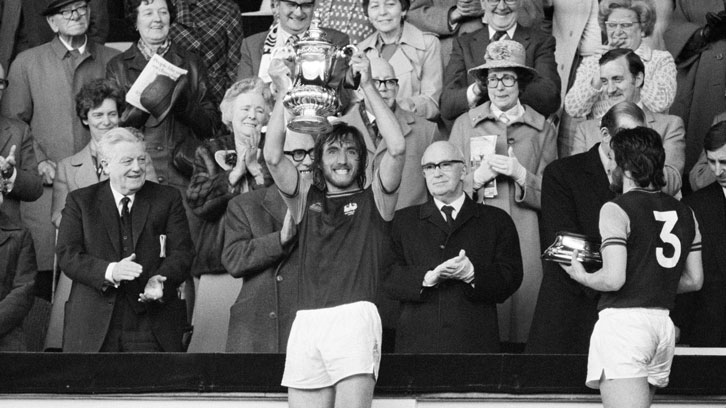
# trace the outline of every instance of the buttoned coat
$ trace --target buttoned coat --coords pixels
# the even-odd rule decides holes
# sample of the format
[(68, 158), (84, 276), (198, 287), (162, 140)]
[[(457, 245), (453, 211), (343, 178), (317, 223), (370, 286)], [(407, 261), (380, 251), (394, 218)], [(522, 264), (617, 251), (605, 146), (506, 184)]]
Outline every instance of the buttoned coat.
[[(599, 215), (601, 206), (616, 196), (609, 188), (609, 181), (599, 153), (599, 144), (595, 144), (589, 151), (557, 160), (546, 167), (542, 180), (541, 213), (541, 240), (543, 249), (552, 244), (559, 232), (582, 234), (600, 242)], [(544, 354), (587, 354), (593, 326), (598, 319), (597, 304), (599, 297), (596, 292), (577, 283), (556, 263), (543, 261), (543, 276), (526, 350), (527, 353)]]
[[(720, 184), (715, 182), (683, 199), (693, 210), (697, 219), (701, 234), (704, 281), (702, 289), (698, 292), (679, 296), (673, 321), (682, 328), (682, 338), (684, 343), (696, 347), (726, 347), (726, 250), (726, 197)], [(685, 309), (688, 313), (684, 314), (682, 310), (677, 310), (684, 305), (683, 301), (688, 299), (693, 302), (690, 309)]]
[[(663, 191), (673, 196), (680, 191), (682, 184), (682, 175), (684, 170), (686, 145), (685, 136), (685, 130), (682, 119), (678, 116), (655, 113), (644, 109), (647, 126), (657, 132), (661, 137), (666, 156), (665, 157), (664, 175), (666, 180), (666, 185)], [(572, 154), (585, 152), (601, 141), (602, 136), (600, 132), (601, 119), (591, 119), (578, 124), (573, 142)]]
[[(105, 280), (106, 269), (111, 262), (118, 262), (122, 257), (120, 238), (120, 216), (108, 180), (71, 192), (68, 196), (59, 228), (57, 249), (59, 266), (73, 281), (69, 299), (66, 304), (63, 345), (64, 352), (98, 352), (101, 348), (108, 331), (117, 299), (117, 291), (125, 289), (123, 284), (119, 288), (107, 287)], [(154, 335), (164, 351), (182, 352), (182, 336), (187, 320), (185, 302), (177, 297), (177, 289), (189, 276), (189, 270), (194, 253), (188, 224), (179, 190), (147, 181), (136, 194), (131, 211), (135, 262), (143, 266), (143, 272), (137, 280), (142, 291), (149, 278), (158, 274), (168, 278), (164, 283), (163, 301), (146, 303), (146, 308)], [(162, 253), (161, 235), (167, 236)]]
[[(488, 353), (499, 352), (499, 334), (496, 305), (509, 297), (519, 286), (522, 280), (522, 262), (517, 231), (511, 218), (502, 210), (492, 206), (477, 204), (467, 196), (450, 229), (433, 200), (398, 211), (394, 218), (391, 231), (393, 262), (384, 275), (383, 286), (388, 295), (401, 302), (401, 312), (396, 333), (395, 352), (410, 353)], [(471, 285), (459, 280), (445, 280), (433, 287), (424, 288), (422, 284), (426, 273), (447, 260), (457, 256), (462, 248), (473, 265), (475, 276)]]
[(18, 218), (11, 218), (0, 209), (0, 351), (26, 351), (25, 337), (22, 328), (22, 323), (32, 307), (35, 293), (35, 279), (37, 271), (32, 239), (28, 230), (21, 226)]
[[(73, 63), (73, 77), (69, 78), (63, 66), (72, 55), (56, 37), (47, 43), (20, 53), (10, 67), (8, 78), (10, 85), (3, 95), (0, 108), (4, 116), (18, 119), (29, 124), (32, 130), (35, 153), (38, 163), (50, 158), (55, 163), (81, 150), (90, 140), (90, 133), (83, 125), (75, 112), (74, 97), (85, 83), (94, 79), (103, 78), (107, 62), (119, 52), (88, 40), (86, 51)], [(55, 229), (52, 224), (50, 211), (52, 198), (52, 188), (45, 187), (42, 195), (36, 202), (21, 204), (24, 225), (29, 228), (33, 236), (38, 268), (40, 270), (51, 270), (53, 266), (53, 254), (55, 235)]]
[(33, 201), (39, 198), (43, 192), (42, 181), (37, 171), (37, 163), (33, 147), (33, 140), (28, 125), (21, 121), (0, 116), (0, 156), (5, 158), (9, 155), (11, 148), (15, 145), (15, 168), (17, 172), (13, 188), (10, 193), (6, 194), (2, 206), (2, 211), (11, 219), (20, 220), (20, 201)]
[(475, 136), (484, 135), (497, 135), (495, 154), (507, 156), (510, 145), (519, 162), (527, 171), (525, 187), (521, 187), (509, 177), (499, 176), (497, 180), (497, 197), (484, 199), (480, 193), (479, 201), (502, 209), (510, 215), (514, 221), (518, 232), (523, 259), (524, 275), (522, 285), (509, 301), (499, 307), (500, 327), (503, 341), (526, 342), (540, 284), (542, 272), (542, 265), (540, 259), (539, 218), (542, 173), (547, 165), (556, 159), (557, 144), (555, 130), (551, 123), (527, 105), (523, 105), (525, 112), (520, 122), (511, 123), (508, 127), (497, 120), (490, 110), (491, 102), (487, 102), (460, 116), (454, 125), (449, 141), (460, 148), (465, 158), (468, 176), (465, 182), (465, 192), (472, 194), (472, 168), (469, 160), (471, 156), (470, 139)]
[(225, 227), (225, 240), (222, 255), (222, 262), (231, 275), (245, 280), (236, 301), (230, 309), (230, 317), (226, 351), (242, 353), (285, 353), (292, 323), (298, 308), (298, 278), (299, 258), (296, 252), (297, 246), (296, 239), (284, 247), (279, 238), (287, 208), (277, 188), (273, 186), (266, 189), (255, 190), (235, 197), (228, 203)]
[[(398, 81), (397, 103), (403, 108), (414, 113), (418, 116), (435, 121), (439, 115), (439, 102), (443, 81), (443, 65), (439, 41), (434, 34), (423, 32), (411, 24), (404, 22), (402, 28), (401, 36), (397, 42), (397, 48), (388, 60), (393, 69)], [(369, 57), (380, 57), (376, 44), (380, 34), (376, 32), (364, 40), (357, 46)]]
[(667, 49), (677, 61), (678, 76), (676, 97), (669, 113), (683, 118), (686, 128), (687, 137), (685, 171), (689, 171), (703, 150), (703, 139), (713, 120), (717, 114), (726, 110), (726, 38), (707, 44), (698, 53), (687, 59), (679, 57), (693, 35), (705, 25), (707, 12), (719, 13), (724, 11), (726, 7), (721, 0), (712, 0), (690, 1), (676, 0), (672, 18), (664, 34), (664, 40)]
[[(537, 29), (529, 28), (519, 25), (514, 32), (513, 40), (522, 44), (525, 49), (525, 64), (535, 69), (538, 74), (520, 95), (520, 99), (523, 104), (527, 104), (542, 115), (547, 116), (557, 111), (560, 106), (560, 81), (555, 60), (555, 41), (553, 37)], [(485, 55), (486, 49), (490, 42), (488, 28), (486, 24), (482, 29), (462, 35), (454, 39), (450, 61), (444, 71), (444, 85), (440, 102), (441, 116), (445, 119), (452, 121), (468, 110), (467, 87), (475, 82), (474, 77), (468, 74), (468, 70), (485, 63)], [(482, 95), (481, 103), (488, 101), (488, 97), (485, 91)]]

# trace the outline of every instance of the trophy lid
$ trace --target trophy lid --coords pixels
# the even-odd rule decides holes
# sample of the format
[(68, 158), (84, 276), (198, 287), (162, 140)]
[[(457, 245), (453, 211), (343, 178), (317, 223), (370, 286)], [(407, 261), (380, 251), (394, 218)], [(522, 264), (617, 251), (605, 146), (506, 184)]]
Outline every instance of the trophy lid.
[(309, 29), (303, 34), (301, 38), (298, 42), (298, 44), (304, 43), (311, 44), (319, 44), (323, 43), (328, 45), (332, 45), (332, 42), (328, 40), (325, 32), (319, 27), (320, 23), (319, 16), (315, 15), (312, 20)]

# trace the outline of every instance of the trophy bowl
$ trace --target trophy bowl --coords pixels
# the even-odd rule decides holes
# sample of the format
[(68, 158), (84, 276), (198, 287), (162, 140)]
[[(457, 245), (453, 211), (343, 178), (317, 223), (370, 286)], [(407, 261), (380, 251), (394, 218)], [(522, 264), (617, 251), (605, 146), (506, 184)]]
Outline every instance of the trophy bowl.
[(566, 265), (570, 265), (573, 252), (578, 250), (578, 261), (582, 263), (588, 271), (601, 268), (602, 264), (602, 260), (600, 252), (600, 244), (596, 240), (584, 235), (566, 232), (558, 232), (554, 243), (545, 250), (542, 255), (542, 259)]
[(285, 97), (283, 101), (284, 105), (289, 108), (294, 117), (288, 122), (288, 129), (301, 133), (316, 134), (326, 133), (333, 129), (327, 118), (329, 116), (334, 116), (339, 108), (339, 101), (334, 91), (325, 87), (314, 85), (306, 85), (293, 88)]

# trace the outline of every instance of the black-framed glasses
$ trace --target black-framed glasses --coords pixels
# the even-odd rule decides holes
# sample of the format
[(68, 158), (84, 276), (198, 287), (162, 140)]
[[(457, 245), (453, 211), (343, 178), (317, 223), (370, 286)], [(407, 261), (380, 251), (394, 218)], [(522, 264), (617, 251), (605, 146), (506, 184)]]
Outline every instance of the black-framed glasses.
[(636, 22), (605, 22), (605, 25), (607, 29), (612, 30), (616, 30), (619, 28), (623, 30), (628, 30), (632, 28), (636, 25), (640, 23)]
[(493, 75), (486, 78), (487, 86), (489, 88), (497, 88), (500, 81), (505, 87), (512, 87), (517, 81), (517, 77), (507, 74), (505, 74), (500, 77)]
[(294, 9), (296, 11), (298, 8), (305, 12), (311, 12), (315, 4), (315, 2), (298, 3), (294, 1), (290, 0), (279, 0), (279, 2), (285, 4), (289, 7)]
[(377, 88), (380, 88), (381, 84), (385, 85), (385, 88), (390, 89), (394, 88), (398, 83), (398, 79), (396, 78), (384, 79), (376, 79), (374, 78), (373, 80)]
[(6, 79), (0, 79), (0, 90), (5, 90), (9, 85), (9, 81)]
[(88, 10), (88, 5), (85, 5), (70, 9), (61, 10), (57, 13), (59, 14), (65, 19), (70, 21), (73, 17), (74, 13), (79, 17), (85, 16), (87, 14)]
[(308, 150), (302, 149), (297, 149), (290, 151), (284, 151), (285, 154), (291, 156), (294, 161), (297, 162), (302, 162), (305, 158), (306, 155), (309, 155), (312, 160), (314, 160), (314, 149), (312, 148)]
[(456, 164), (463, 164), (464, 162), (460, 160), (448, 160), (435, 163), (427, 163), (422, 165), (422, 169), (425, 175), (429, 175), (433, 174), (436, 168), (438, 168), (443, 172), (450, 172), (454, 170)]
[[(487, 3), (490, 5), (495, 6), (499, 4), (501, 0), (487, 0)], [(502, 0), (508, 5), (513, 5), (519, 0)]]

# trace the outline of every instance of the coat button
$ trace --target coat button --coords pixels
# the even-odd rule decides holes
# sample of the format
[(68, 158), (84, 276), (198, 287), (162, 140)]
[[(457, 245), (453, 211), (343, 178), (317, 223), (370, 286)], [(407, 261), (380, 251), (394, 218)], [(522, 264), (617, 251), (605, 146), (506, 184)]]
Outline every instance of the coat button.
[(158, 176), (158, 182), (160, 183), (164, 183), (165, 179), (163, 176)]
[(279, 276), (276, 276), (277, 283), (278, 282), (282, 282), (283, 280), (283, 276), (278, 275)]
[(269, 315), (269, 318), (272, 319), (276, 319), (277, 317), (276, 313), (275, 312), (271, 312)]
[(443, 244), (438, 247), (443, 250), (444, 248), (445, 250), (445, 244), (444, 246)]
[(716, 55), (716, 59), (720, 60), (723, 59), (723, 55), (724, 54), (720, 53)]
[(160, 145), (156, 147), (156, 150), (159, 151), (163, 151), (164, 149), (164, 147)]

